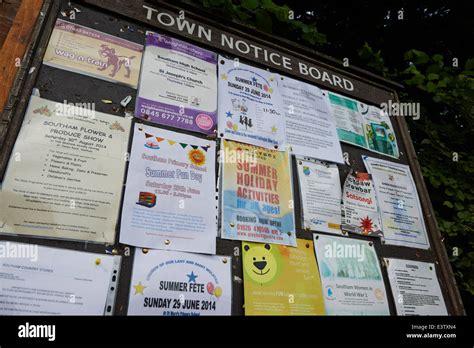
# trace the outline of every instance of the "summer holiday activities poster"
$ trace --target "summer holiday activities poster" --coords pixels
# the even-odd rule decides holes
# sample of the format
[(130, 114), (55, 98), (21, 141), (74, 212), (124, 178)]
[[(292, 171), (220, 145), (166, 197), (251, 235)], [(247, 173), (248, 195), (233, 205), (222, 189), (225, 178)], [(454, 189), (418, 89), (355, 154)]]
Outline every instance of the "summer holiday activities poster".
[(224, 156), (222, 183), (222, 200), (221, 204), (222, 212), (222, 238), (229, 239), (279, 244), (296, 246), (295, 226), (292, 189), (291, 182), (292, 178), (288, 153), (269, 150), (251, 145), (223, 140)]

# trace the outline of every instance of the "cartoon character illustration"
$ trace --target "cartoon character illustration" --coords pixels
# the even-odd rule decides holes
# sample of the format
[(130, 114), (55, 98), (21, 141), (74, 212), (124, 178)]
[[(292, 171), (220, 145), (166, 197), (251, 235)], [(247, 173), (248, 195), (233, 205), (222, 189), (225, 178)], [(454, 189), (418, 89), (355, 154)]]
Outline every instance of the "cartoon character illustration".
[(250, 278), (252, 280), (262, 285), (271, 282), (276, 276), (278, 272), (278, 263), (276, 257), (271, 251), (272, 247), (270, 244), (254, 244), (244, 243), (243, 246), (244, 253), (243, 258), (243, 267), (246, 273)]
[(197, 166), (203, 166), (206, 162), (206, 157), (204, 153), (204, 152), (199, 149), (193, 149), (189, 151), (188, 156), (188, 157), (192, 164), (196, 165)]
[(114, 130), (119, 130), (117, 131), (125, 132), (125, 130), (122, 126), (118, 121), (116, 121), (110, 125), (109, 128), (109, 129)]
[(119, 56), (115, 54), (115, 48), (109, 48), (108, 45), (102, 44), (98, 52), (102, 58), (107, 58), (107, 65), (97, 69), (100, 71), (106, 70), (109, 66), (113, 66), (112, 72), (108, 75), (113, 78), (120, 70), (123, 65), (126, 71), (125, 78), (129, 78), (131, 73), (130, 66), (133, 59), (137, 57), (133, 56), (128, 57), (124, 56)]

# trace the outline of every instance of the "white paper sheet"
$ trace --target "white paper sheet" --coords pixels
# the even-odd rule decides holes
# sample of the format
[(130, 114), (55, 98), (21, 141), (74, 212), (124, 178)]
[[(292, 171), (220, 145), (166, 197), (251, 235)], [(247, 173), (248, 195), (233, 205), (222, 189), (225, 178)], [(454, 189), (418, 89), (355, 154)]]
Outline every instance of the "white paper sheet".
[(279, 86), (279, 75), (219, 56), (218, 101), (218, 132), (220, 137), (275, 150), (285, 151), (285, 121), (281, 93)]
[(286, 123), (286, 135), (287, 145), (295, 155), (305, 156), (340, 163), (344, 163), (341, 147), (337, 133), (335, 122), (329, 111), (326, 97), (318, 87), (296, 80), (286, 77), (282, 77), (281, 85), (284, 108), (284, 112)]
[(374, 247), (367, 241), (349, 238), (314, 234), (314, 246), (319, 267), (327, 315), (390, 315), (386, 292), (378, 259)]
[(196, 316), (207, 315), (231, 315), (232, 288), (231, 275), (231, 258), (227, 256), (215, 256), (160, 250), (150, 250), (146, 254), (137, 248), (135, 254), (129, 300), (128, 315)]
[(368, 172), (372, 175), (377, 197), (378, 204), (381, 214), (384, 239), (387, 244), (395, 245), (399, 245), (423, 249), (429, 249), (429, 244), (416, 186), (408, 166), (401, 164), (365, 156), (362, 157)]
[(109, 290), (110, 283), (114, 268), (119, 264), (120, 256), (116, 256), (46, 247), (30, 244), (24, 244), (1, 241), (0, 246), (0, 315), (103, 315)]
[(300, 190), (300, 194), (302, 202), (302, 211), (304, 228), (314, 231), (318, 231), (338, 234), (342, 234), (341, 225), (341, 190), (339, 173), (337, 165), (333, 164), (327, 164), (317, 161), (309, 161), (302, 158), (296, 158)]
[(0, 196), (0, 232), (52, 238), (83, 240), (105, 243), (115, 241), (115, 230), (121, 197), (131, 120), (75, 106), (55, 102), (32, 96), (25, 117), (22, 127), (11, 156)]
[(390, 258), (386, 258), (385, 261), (387, 268), (388, 275), (398, 315), (420, 315), (424, 316), (433, 315), (448, 315), (444, 300), (437, 277), (434, 264), (423, 262)]
[(215, 142), (183, 134), (144, 125), (136, 124), (135, 126), (123, 208), (120, 238), (121, 243), (142, 247), (206, 253), (215, 254), (216, 240), (216, 216), (217, 212), (215, 196)]

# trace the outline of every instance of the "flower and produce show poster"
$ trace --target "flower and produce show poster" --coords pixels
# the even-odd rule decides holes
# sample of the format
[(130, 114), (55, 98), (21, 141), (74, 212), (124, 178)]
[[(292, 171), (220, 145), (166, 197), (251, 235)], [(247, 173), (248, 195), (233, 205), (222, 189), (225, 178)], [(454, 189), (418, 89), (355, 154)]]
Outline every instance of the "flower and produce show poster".
[(218, 111), (218, 132), (220, 137), (266, 148), (284, 150), (285, 138), (285, 118), (282, 107), (282, 99), (279, 86), (279, 75), (219, 56)]
[(383, 233), (381, 229), (381, 221), (374, 188), (370, 174), (366, 173), (351, 171), (346, 178), (343, 190), (342, 207), (342, 230), (357, 234), (370, 236), (383, 237)]
[(382, 220), (382, 227), (384, 238), (386, 244), (404, 246), (423, 249), (429, 249), (429, 242), (424, 221), (416, 186), (413, 179), (409, 166), (384, 160), (366, 156), (362, 156), (365, 165), (368, 171), (372, 176)]
[(214, 134), (217, 124), (217, 54), (185, 42), (149, 31), (146, 34), (146, 41), (144, 57), (140, 77), (140, 81), (135, 113), (138, 118), (144, 119), (155, 123), (206, 134)]
[(216, 315), (231, 315), (232, 288), (231, 275), (231, 258), (227, 256), (201, 255), (192, 253), (158, 250), (150, 250), (146, 253), (136, 248), (133, 266), (129, 300), (128, 315), (193, 316)]
[(80, 25), (59, 19), (57, 20), (49, 42), (43, 61), (43, 64), (113, 82), (117, 82), (123, 84), (136, 88), (138, 83), (143, 46), (139, 44)]
[(120, 238), (120, 242), (140, 247), (159, 249), (165, 249), (216, 254), (217, 218), (217, 212), (215, 194), (215, 142), (150, 126), (136, 124), (134, 132), (127, 182), (123, 206)]
[(292, 179), (288, 152), (273, 151), (250, 145), (224, 140), (223, 145), (224, 152), (223, 165), (222, 196), (222, 238), (228, 239), (288, 245), (296, 246), (296, 242), (292, 187), (291, 183)]
[(314, 254), (313, 242), (309, 240), (297, 239), (297, 248), (280, 245), (242, 242), (245, 308), (245, 315), (325, 315), (323, 296), (319, 274)]
[(326, 312), (329, 315), (390, 315), (386, 292), (378, 259), (374, 248), (371, 242), (349, 238), (317, 234), (314, 234), (314, 245), (322, 283)]
[(115, 242), (115, 230), (119, 213), (131, 121), (125, 118), (102, 113), (69, 104), (59, 103), (32, 96), (18, 137), (15, 144), (3, 184), (0, 199), (0, 233), (9, 233), (41, 237), (108, 243)]

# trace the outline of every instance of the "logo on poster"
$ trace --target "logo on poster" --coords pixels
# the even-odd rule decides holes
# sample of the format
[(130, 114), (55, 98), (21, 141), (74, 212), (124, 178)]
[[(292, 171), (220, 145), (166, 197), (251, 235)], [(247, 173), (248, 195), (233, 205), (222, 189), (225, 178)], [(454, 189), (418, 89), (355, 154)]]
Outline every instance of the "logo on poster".
[(206, 130), (210, 130), (214, 125), (214, 123), (212, 119), (209, 115), (205, 114), (198, 114), (196, 117), (196, 125), (201, 129)]

